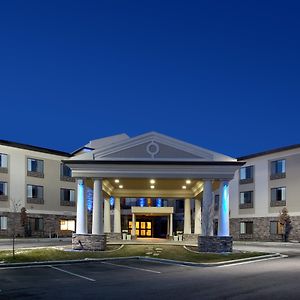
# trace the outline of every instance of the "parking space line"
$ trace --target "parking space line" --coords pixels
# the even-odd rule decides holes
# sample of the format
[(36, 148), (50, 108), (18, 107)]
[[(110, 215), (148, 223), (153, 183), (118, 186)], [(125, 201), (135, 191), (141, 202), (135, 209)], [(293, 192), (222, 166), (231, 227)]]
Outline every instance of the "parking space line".
[(80, 275), (66, 270), (59, 268), (54, 266), (48, 265), (48, 267), (54, 269), (68, 274), (71, 275), (84, 279), (94, 282), (97, 280), (91, 278)]
[(125, 265), (117, 264), (109, 262), (100, 262), (103, 264), (115, 266), (119, 267), (123, 267), (124, 268), (136, 270), (148, 272), (159, 274), (161, 274), (161, 272), (149, 269), (134, 267)]

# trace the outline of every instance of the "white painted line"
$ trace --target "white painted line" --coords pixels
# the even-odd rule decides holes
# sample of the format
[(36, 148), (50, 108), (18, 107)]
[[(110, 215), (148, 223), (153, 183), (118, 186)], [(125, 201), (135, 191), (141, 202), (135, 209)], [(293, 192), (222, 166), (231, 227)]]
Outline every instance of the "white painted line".
[(2, 270), (17, 269), (37, 268), (48, 267), (48, 265), (27, 265), (23, 266), (14, 266), (4, 267), (0, 267), (0, 271)]
[(71, 275), (81, 278), (91, 281), (95, 282), (97, 280), (95, 280), (91, 278), (87, 277), (71, 272), (65, 270), (60, 268), (49, 265), (48, 266), (48, 267), (54, 269), (68, 274)]
[(277, 257), (273, 257), (261, 259), (259, 259), (251, 261), (246, 261), (238, 263), (228, 264), (224, 265), (216, 266), (218, 268), (222, 268), (236, 266), (247, 264), (256, 263), (264, 261), (272, 260), (277, 259), (285, 258), (288, 256), (282, 256), (284, 255)]
[(103, 264), (115, 266), (131, 269), (136, 270), (148, 272), (159, 274), (161, 274), (161, 272), (152, 270), (150, 269), (141, 268), (135, 267), (124, 265), (118, 264), (107, 262), (100, 262)]

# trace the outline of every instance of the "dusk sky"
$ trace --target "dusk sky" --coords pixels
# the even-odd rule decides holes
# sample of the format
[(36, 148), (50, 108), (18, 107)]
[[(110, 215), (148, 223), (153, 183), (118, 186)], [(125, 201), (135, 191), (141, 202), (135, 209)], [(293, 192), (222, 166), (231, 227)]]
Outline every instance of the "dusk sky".
[(11, 1), (0, 1), (0, 90), (1, 116), (0, 139), (8, 140), (71, 152), (92, 139), (123, 133), (133, 136), (150, 131), (156, 131), (219, 152), (236, 157), (277, 147), (300, 143), (300, 1), (93, 1)]

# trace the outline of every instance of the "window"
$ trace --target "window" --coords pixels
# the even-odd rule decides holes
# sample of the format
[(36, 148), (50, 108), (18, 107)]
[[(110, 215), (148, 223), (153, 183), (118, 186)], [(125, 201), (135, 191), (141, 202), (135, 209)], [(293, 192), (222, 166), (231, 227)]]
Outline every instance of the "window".
[(34, 221), (34, 230), (37, 231), (43, 231), (44, 227), (44, 220), (41, 218), (35, 218)]
[(6, 168), (8, 167), (7, 158), (8, 157), (7, 154), (4, 154), (0, 153), (0, 168)]
[(71, 231), (75, 231), (75, 220), (60, 220), (60, 230), (63, 231), (67, 231), (65, 230)]
[(285, 159), (281, 160), (273, 161), (271, 163), (271, 174), (270, 179), (274, 179), (285, 178), (286, 168), (286, 163)]
[(240, 183), (249, 183), (253, 182), (253, 171), (254, 167), (252, 166), (245, 166), (247, 167), (242, 167), (240, 170)]
[(60, 169), (60, 177), (62, 181), (70, 181), (74, 182), (75, 180), (75, 178), (72, 178), (72, 172), (70, 168), (64, 164), (61, 164)]
[(43, 204), (43, 187), (41, 186), (31, 185), (27, 185), (27, 202), (30, 203)]
[(71, 189), (66, 189), (62, 188), (60, 194), (60, 202), (62, 206), (75, 206), (75, 190)]
[(253, 234), (253, 222), (247, 221), (249, 222), (241, 222), (240, 225), (240, 234), (251, 235)]
[(215, 195), (214, 198), (214, 210), (217, 211), (219, 210), (219, 195)]
[(245, 192), (240, 192), (240, 208), (253, 208), (253, 191), (243, 191)]
[(276, 188), (272, 188), (271, 191), (271, 200), (272, 202), (279, 201), (286, 201), (286, 187), (280, 187)]
[(270, 234), (275, 235), (279, 234), (283, 234), (283, 225), (279, 223), (281, 222), (275, 221), (270, 221)]
[(29, 158), (27, 160), (27, 175), (30, 176), (43, 177), (44, 169), (44, 162), (41, 160)]
[(0, 229), (3, 230), (7, 230), (7, 217), (5, 216), (0, 216)]
[(7, 182), (4, 182), (0, 181), (0, 197), (3, 196), (7, 196), (8, 193), (7, 188)]

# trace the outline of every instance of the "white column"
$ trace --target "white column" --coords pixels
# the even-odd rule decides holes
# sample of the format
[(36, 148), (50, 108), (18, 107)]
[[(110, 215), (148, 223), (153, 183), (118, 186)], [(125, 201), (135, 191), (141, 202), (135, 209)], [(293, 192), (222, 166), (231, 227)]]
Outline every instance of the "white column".
[(202, 235), (205, 236), (212, 236), (213, 234), (213, 217), (214, 209), (213, 205), (212, 188), (212, 181), (210, 180), (205, 180), (204, 182), (203, 195), (203, 200), (202, 205), (203, 203), (202, 212)]
[(222, 181), (220, 184), (220, 188), (219, 207), (218, 230), (218, 236), (229, 236), (229, 186), (227, 181)]
[(92, 234), (103, 234), (103, 197), (102, 184), (102, 180), (100, 179), (96, 179), (94, 180), (93, 199), (93, 205), (92, 226)]
[(195, 213), (194, 230), (194, 234), (201, 234), (201, 203), (200, 199), (195, 199)]
[(109, 198), (105, 198), (104, 203), (104, 233), (110, 233), (111, 231), (111, 226), (110, 209), (110, 203)]
[(79, 234), (86, 234), (87, 232), (87, 220), (86, 205), (85, 192), (85, 188), (83, 179), (78, 179), (77, 182), (77, 207), (76, 226), (76, 233)]
[(119, 197), (115, 197), (114, 206), (114, 233), (121, 233), (121, 214), (120, 203), (120, 199)]
[(184, 202), (184, 234), (191, 234), (191, 203), (190, 199), (185, 199)]
[(169, 236), (172, 237), (173, 235), (173, 215), (171, 212), (169, 220)]
[(134, 212), (132, 215), (132, 232), (131, 233), (132, 237), (135, 237), (136, 235), (136, 218)]

